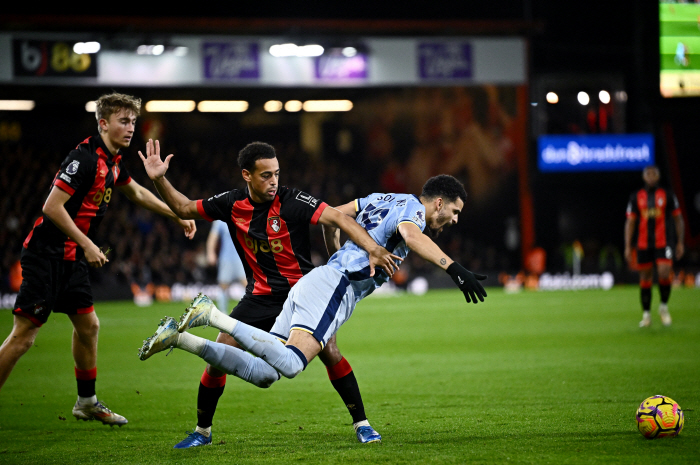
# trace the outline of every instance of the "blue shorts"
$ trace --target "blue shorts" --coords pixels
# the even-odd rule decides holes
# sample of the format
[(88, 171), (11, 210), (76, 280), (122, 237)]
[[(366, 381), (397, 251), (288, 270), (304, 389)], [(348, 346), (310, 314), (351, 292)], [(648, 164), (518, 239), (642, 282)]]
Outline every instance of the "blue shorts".
[(323, 266), (314, 269), (298, 281), (292, 288), (280, 314), (270, 332), (274, 336), (285, 342), (289, 337), (291, 330), (301, 330), (310, 333), (324, 348), (327, 342), (350, 317), (358, 301), (350, 281), (344, 273), (328, 266)]
[(246, 278), (243, 265), (240, 259), (236, 258), (237, 259), (230, 260), (220, 259), (218, 265), (218, 274), (217, 279), (219, 284), (230, 284), (236, 281), (240, 281)]

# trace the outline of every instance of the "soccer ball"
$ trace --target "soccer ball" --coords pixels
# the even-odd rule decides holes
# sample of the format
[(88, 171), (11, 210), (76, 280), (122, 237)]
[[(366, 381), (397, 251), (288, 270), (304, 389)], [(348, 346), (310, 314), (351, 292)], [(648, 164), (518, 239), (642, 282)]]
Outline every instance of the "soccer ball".
[(678, 404), (671, 398), (661, 395), (655, 395), (644, 400), (639, 407), (636, 414), (636, 418), (639, 430), (642, 435), (649, 439), (678, 436), (681, 432), (684, 425), (684, 418), (682, 410)]

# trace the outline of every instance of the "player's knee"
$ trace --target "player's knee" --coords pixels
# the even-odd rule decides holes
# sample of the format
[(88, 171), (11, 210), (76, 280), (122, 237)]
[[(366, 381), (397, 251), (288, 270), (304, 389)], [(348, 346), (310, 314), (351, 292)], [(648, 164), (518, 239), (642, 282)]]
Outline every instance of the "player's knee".
[(280, 374), (286, 378), (291, 379), (292, 379), (297, 376), (297, 375), (303, 371), (303, 366), (297, 367), (290, 367), (288, 366), (283, 368), (280, 372)]
[(330, 367), (335, 365), (340, 362), (343, 358), (341, 353), (336, 344), (335, 334), (328, 342), (323, 349), (319, 354), (319, 357), (326, 367)]
[(19, 354), (20, 356), (27, 352), (34, 344), (35, 338), (24, 335), (13, 335), (10, 340), (10, 346), (13, 347), (15, 353)]
[(265, 389), (269, 388), (273, 384), (280, 379), (280, 375), (276, 371), (273, 373), (267, 373), (254, 381), (253, 384), (258, 387)]
[(280, 374), (286, 378), (291, 379), (295, 377), (304, 370), (308, 362), (303, 352), (293, 345), (287, 345), (285, 346), (288, 350), (285, 363), (278, 367), (276, 367)]

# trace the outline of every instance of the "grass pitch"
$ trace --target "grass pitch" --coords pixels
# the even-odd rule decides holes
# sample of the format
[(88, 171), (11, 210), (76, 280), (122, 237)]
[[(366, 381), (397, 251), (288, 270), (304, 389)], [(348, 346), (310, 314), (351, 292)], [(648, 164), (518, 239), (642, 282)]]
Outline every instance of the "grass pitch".
[[(167, 357), (161, 353), (142, 363), (136, 351), (165, 314), (178, 317), (186, 305), (181, 303), (139, 308), (128, 302), (100, 303), (96, 306), (101, 322), (97, 396), (130, 420), (124, 428), (111, 428), (95, 422), (77, 422), (70, 413), (77, 392), (70, 353), (70, 321), (63, 315), (53, 315), (38, 335), (36, 345), (21, 359), (0, 394), (0, 463), (323, 463), (697, 463), (700, 457), (700, 289), (674, 289), (670, 304), (673, 327), (663, 328), (654, 310), (652, 328), (637, 328), (640, 317), (638, 287), (630, 286), (603, 291), (505, 293), (491, 288), (486, 303), (467, 305), (457, 291), (431, 291), (426, 296), (374, 297), (361, 302), (351, 320), (338, 333), (338, 344), (357, 374), (370, 421), (383, 437), (383, 444), (361, 445), (355, 440), (349, 415), (329, 382), (322, 363), (315, 361), (295, 380), (281, 380), (268, 390), (261, 390), (230, 376), (214, 420), (214, 445), (190, 450), (171, 449), (196, 424), (196, 392), (204, 364), (196, 357), (177, 350)], [(685, 411), (685, 429), (678, 438), (647, 441), (637, 431), (634, 413), (642, 400), (657, 393), (672, 397)], [(0, 311), (0, 333), (5, 337), (10, 331), (12, 319), (9, 310)], [(214, 339), (216, 330), (198, 328), (193, 333)], [(653, 309), (658, 303), (658, 291), (655, 287)]]

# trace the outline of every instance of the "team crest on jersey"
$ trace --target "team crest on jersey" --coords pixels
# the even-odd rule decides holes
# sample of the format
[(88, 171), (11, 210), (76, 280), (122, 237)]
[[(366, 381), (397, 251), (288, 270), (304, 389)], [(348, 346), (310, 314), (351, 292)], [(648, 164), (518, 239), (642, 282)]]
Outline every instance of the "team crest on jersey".
[(268, 223), (271, 229), (276, 233), (280, 232), (281, 225), (279, 216), (276, 216), (268, 218)]
[(69, 175), (73, 175), (77, 173), (79, 166), (80, 162), (76, 160), (74, 160), (67, 166), (66, 171)]
[(99, 173), (100, 177), (105, 177), (107, 172), (106, 171), (101, 169)]

